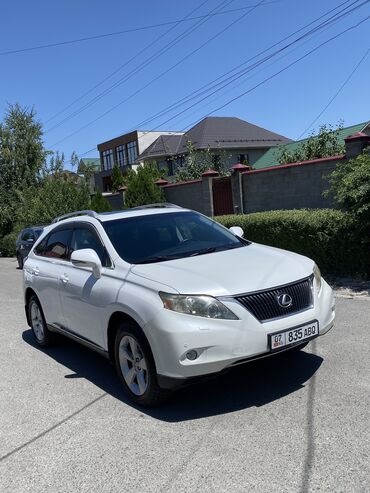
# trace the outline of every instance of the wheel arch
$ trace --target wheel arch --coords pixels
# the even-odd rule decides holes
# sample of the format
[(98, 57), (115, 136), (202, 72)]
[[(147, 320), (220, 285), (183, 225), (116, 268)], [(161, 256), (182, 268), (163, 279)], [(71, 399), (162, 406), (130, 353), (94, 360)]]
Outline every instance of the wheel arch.
[(111, 362), (114, 362), (114, 352), (115, 336), (118, 329), (121, 323), (128, 322), (133, 323), (140, 331), (143, 335), (147, 341), (150, 348), (150, 344), (142, 328), (138, 322), (133, 317), (126, 313), (118, 310), (111, 314), (109, 319), (107, 331), (107, 343), (109, 358)]
[(28, 305), (30, 300), (33, 295), (37, 297), (38, 300), (38, 298), (36, 293), (31, 287), (27, 287), (25, 293), (25, 310), (27, 322), (28, 326), (32, 326), (30, 325), (29, 314)]

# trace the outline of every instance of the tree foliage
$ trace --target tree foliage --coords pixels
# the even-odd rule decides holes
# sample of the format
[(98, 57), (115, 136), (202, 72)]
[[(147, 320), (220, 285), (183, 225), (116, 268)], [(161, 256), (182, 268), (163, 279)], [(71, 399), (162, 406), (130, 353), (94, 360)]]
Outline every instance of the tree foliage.
[(200, 178), (205, 171), (210, 168), (216, 171), (222, 176), (226, 176), (231, 173), (225, 168), (225, 164), (230, 157), (227, 151), (221, 150), (217, 153), (209, 148), (202, 150), (196, 150), (191, 141), (188, 141), (187, 146), (187, 154), (184, 165), (177, 169), (175, 176), (175, 181), (187, 181)]
[(129, 208), (147, 204), (162, 202), (164, 201), (164, 196), (163, 191), (154, 183), (161, 176), (157, 169), (149, 165), (138, 166), (137, 171), (130, 171), (127, 176), (125, 182), (127, 189), (125, 193), (125, 207)]
[(95, 195), (93, 197), (91, 201), (90, 208), (96, 212), (98, 213), (103, 212), (107, 212), (112, 211), (112, 208), (110, 204), (106, 198), (104, 197), (100, 191), (97, 191)]
[[(370, 157), (369, 150), (364, 150), (362, 154), (351, 160), (339, 162), (329, 178), (331, 186), (330, 192), (333, 194), (336, 201), (339, 205), (356, 215), (369, 229), (370, 219)], [(370, 232), (368, 234), (370, 238)]]
[(3, 121), (0, 125), (0, 251), (2, 255), (14, 253), (15, 239), (21, 229), (27, 225), (40, 224), (49, 224), (54, 217), (76, 210), (88, 208), (90, 203), (89, 191), (85, 179), (64, 169), (64, 155), (57, 152), (52, 153), (44, 148), (42, 137), (42, 127), (36, 118), (34, 109), (23, 108), (17, 105), (10, 105)]
[(286, 146), (279, 146), (277, 150), (277, 159), (280, 164), (284, 164), (315, 159), (342, 154), (345, 152), (345, 147), (343, 143), (338, 140), (339, 133), (344, 126), (340, 123), (335, 129), (329, 125), (322, 125), (319, 129), (318, 135), (312, 133), (309, 138), (300, 142), (296, 149), (292, 151)]
[(119, 167), (115, 164), (113, 167), (112, 172), (112, 192), (116, 192), (120, 190), (120, 189), (124, 184), (124, 178), (121, 171)]

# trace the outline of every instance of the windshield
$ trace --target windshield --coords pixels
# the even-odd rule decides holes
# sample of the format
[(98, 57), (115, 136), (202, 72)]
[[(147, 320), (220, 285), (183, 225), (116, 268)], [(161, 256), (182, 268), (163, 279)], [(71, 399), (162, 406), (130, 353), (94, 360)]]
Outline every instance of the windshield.
[(106, 232), (117, 252), (124, 260), (132, 264), (151, 263), (198, 255), (235, 248), (242, 247), (250, 243), (238, 238), (217, 223), (195, 212), (176, 212), (139, 216), (109, 221), (103, 223)]

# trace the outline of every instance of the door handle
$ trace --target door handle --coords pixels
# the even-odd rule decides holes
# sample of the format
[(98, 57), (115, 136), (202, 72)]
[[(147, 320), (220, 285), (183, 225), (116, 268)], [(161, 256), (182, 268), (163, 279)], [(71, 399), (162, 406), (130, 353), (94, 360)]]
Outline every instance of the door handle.
[(63, 284), (67, 284), (69, 281), (69, 279), (67, 275), (65, 274), (60, 277), (60, 278)]
[(39, 269), (38, 267), (34, 267), (32, 271), (33, 275), (38, 276), (39, 274)]

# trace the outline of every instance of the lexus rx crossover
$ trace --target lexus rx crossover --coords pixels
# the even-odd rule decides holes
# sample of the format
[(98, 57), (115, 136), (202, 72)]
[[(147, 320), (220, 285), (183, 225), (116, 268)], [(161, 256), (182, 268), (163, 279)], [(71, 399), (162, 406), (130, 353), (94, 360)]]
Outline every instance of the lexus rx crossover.
[(254, 243), (243, 238), (243, 230), (237, 227), (227, 229), (204, 215), (169, 204), (156, 204), (118, 212), (98, 214), (92, 211), (81, 211), (60, 217), (44, 230), (26, 259), (23, 272), (25, 305), (27, 319), (39, 346), (47, 346), (54, 342), (56, 333), (61, 333), (103, 354), (114, 363), (125, 391), (132, 400), (141, 405), (155, 405), (172, 390), (198, 379), (224, 371), (234, 366), (287, 351), (301, 350), (310, 340), (326, 333), (333, 327), (335, 314), (333, 292), (312, 260), (294, 253)]

